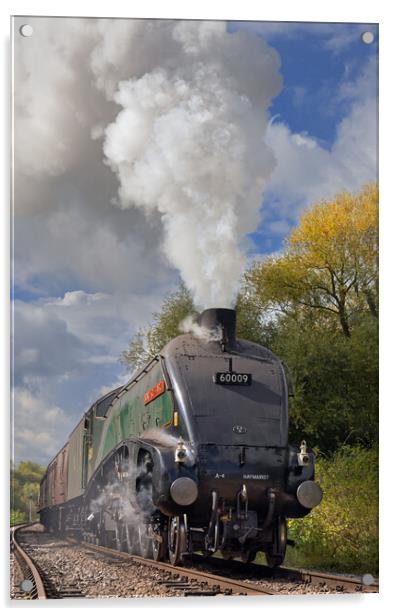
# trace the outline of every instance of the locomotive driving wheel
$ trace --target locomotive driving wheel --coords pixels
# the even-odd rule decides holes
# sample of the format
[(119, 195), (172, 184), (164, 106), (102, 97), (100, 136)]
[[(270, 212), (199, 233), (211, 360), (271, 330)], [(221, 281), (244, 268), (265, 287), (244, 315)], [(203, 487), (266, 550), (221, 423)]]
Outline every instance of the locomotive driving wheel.
[(163, 561), (165, 558), (167, 546), (167, 542), (168, 536), (167, 528), (163, 519), (161, 521), (160, 519), (154, 521), (150, 526), (150, 534), (152, 537), (152, 558), (156, 561)]
[(185, 522), (183, 516), (174, 516), (170, 518), (168, 530), (168, 549), (170, 564), (175, 565), (180, 564), (182, 560), (182, 554), (187, 550), (187, 536)]
[(160, 533), (160, 539), (155, 537), (152, 541), (152, 554), (153, 560), (158, 561), (163, 561), (165, 557), (166, 552), (167, 542), (166, 541), (167, 537), (166, 533)]
[(279, 566), (283, 563), (285, 557), (287, 541), (287, 522), (285, 518), (279, 517), (273, 529), (273, 542), (265, 552), (265, 554), (268, 566), (272, 568)]
[(135, 529), (133, 534), (132, 551), (134, 554), (157, 561), (163, 561), (166, 553), (167, 541), (167, 532), (163, 529), (158, 528), (158, 525), (152, 521), (148, 523), (140, 523)]
[(255, 559), (257, 554), (257, 550), (253, 548), (251, 548), (246, 550), (241, 553), (241, 559), (244, 564), (252, 563)]

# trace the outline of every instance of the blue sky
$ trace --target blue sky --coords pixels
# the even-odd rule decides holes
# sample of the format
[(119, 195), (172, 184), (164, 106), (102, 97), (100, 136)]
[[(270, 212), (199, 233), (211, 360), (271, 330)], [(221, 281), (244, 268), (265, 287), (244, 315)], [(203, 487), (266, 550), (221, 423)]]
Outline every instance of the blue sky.
[[(108, 93), (118, 80), (133, 76), (133, 60), (128, 46), (134, 30), (130, 23), (113, 25), (115, 46), (110, 36), (112, 25), (105, 30), (81, 20), (69, 20), (67, 27), (44, 18), (34, 18), (33, 25), (38, 37), (27, 47), (27, 41), (16, 40), (16, 128), (14, 282), (13, 286), (15, 346), (14, 373), (15, 459), (31, 458), (46, 464), (67, 436), (82, 413), (100, 395), (128, 379), (117, 359), (134, 332), (146, 324), (167, 293), (177, 285), (180, 274), (165, 261), (161, 248), (162, 228), (159, 217), (147, 217), (137, 209), (122, 210), (115, 203), (118, 187), (117, 178), (108, 165), (104, 165), (101, 138), (103, 127), (113, 120), (117, 110)], [(228, 25), (229, 36), (241, 28), (251, 37), (259, 37), (278, 53), (283, 86), (267, 111), (270, 122), (264, 138), (273, 152), (277, 163), (264, 191), (259, 224), (246, 245), (249, 259), (279, 250), (288, 233), (306, 207), (343, 189), (357, 191), (365, 182), (376, 179), (377, 46), (378, 34), (376, 25), (233, 22)], [(371, 30), (376, 38), (369, 46), (362, 42), (361, 33)]]
[[(371, 80), (365, 96), (374, 96), (376, 84), (374, 80), (378, 58), (378, 24), (309, 24), (297, 23), (280, 26), (271, 23), (251, 24), (231, 23), (230, 30), (240, 27), (251, 28), (279, 52), (281, 60), (281, 71), (284, 81), (283, 88), (270, 107), (270, 112), (275, 121), (286, 124), (292, 133), (312, 136), (322, 149), (330, 152), (336, 140), (338, 128), (342, 120), (348, 117), (352, 100), (345, 90), (347, 85), (360, 81), (364, 71), (371, 61)], [(261, 225), (251, 237), (258, 250), (265, 253), (280, 250), (285, 234), (281, 231), (277, 232), (267, 227), (265, 217)], [(295, 218), (292, 214), (287, 217), (277, 216), (274, 208), (272, 220), (284, 223), (295, 224)], [(375, 40), (370, 44), (364, 44), (361, 39), (363, 32), (372, 32)], [(351, 184), (347, 188), (357, 188)]]
[[(284, 77), (284, 87), (273, 103), (271, 110), (273, 115), (279, 114), (280, 119), (286, 122), (293, 132), (305, 132), (316, 137), (326, 149), (330, 149), (336, 136), (336, 131), (340, 120), (347, 116), (349, 109), (346, 100), (331, 100), (341, 84), (346, 80), (358, 79), (361, 69), (373, 55), (377, 53), (378, 31), (377, 26), (353, 24), (344, 27), (352, 38), (347, 43), (331, 51), (327, 44), (323, 44), (325, 37), (313, 33), (315, 25), (310, 23), (310, 33), (307, 25), (305, 31), (292, 37), (274, 36), (268, 40), (279, 53), (281, 58), (281, 70)], [(371, 45), (363, 44), (360, 37), (365, 30), (375, 33), (375, 40)]]

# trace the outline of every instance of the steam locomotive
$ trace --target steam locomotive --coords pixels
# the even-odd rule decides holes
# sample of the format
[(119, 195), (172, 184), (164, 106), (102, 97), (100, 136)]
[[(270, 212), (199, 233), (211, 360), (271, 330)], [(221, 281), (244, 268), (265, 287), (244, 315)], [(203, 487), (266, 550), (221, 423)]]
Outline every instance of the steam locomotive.
[(205, 335), (183, 334), (170, 341), (156, 357), (135, 373), (127, 384), (110, 392), (95, 402), (82, 418), (61, 450), (50, 463), (40, 486), (39, 514), (41, 522), (51, 531), (73, 533), (88, 541), (158, 560), (168, 559), (174, 564), (180, 563), (187, 554), (198, 550), (207, 555), (220, 551), (224, 558), (240, 557), (245, 562), (253, 562), (258, 551), (264, 552), (269, 566), (276, 567), (284, 561), (287, 543), (287, 518), (301, 518), (321, 501), (322, 491), (314, 479), (314, 455), (303, 440), (299, 447), (288, 444), (288, 393), (286, 377), (281, 361), (267, 349), (257, 344), (236, 338), (236, 312), (229, 309), (207, 309), (199, 315), (198, 326)]

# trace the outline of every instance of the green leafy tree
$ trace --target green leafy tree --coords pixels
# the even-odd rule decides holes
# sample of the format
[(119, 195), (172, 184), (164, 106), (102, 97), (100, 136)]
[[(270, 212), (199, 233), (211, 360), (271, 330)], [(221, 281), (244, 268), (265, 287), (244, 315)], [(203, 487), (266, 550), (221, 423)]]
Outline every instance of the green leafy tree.
[(142, 366), (153, 357), (173, 338), (180, 335), (180, 323), (189, 315), (197, 315), (191, 294), (182, 282), (178, 289), (164, 300), (159, 312), (153, 314), (153, 321), (151, 325), (144, 329), (140, 328), (137, 333), (131, 340), (127, 349), (122, 353), (121, 360), (128, 368), (135, 369)]
[[(127, 367), (134, 369), (142, 366), (157, 354), (172, 339), (181, 334), (180, 326), (187, 315), (197, 319), (198, 313), (190, 292), (182, 282), (178, 289), (165, 299), (159, 311), (153, 314), (153, 323), (144, 329), (140, 329), (131, 340), (128, 347), (121, 356), (121, 360)], [(265, 330), (262, 325), (261, 308), (254, 293), (246, 286), (238, 295), (236, 304), (237, 318), (237, 337), (263, 344), (265, 340)]]
[(37, 509), (40, 482), (45, 472), (45, 468), (38, 464), (30, 461), (22, 461), (16, 466), (11, 468), (10, 486), (11, 490), (10, 498), (11, 506), (11, 522), (16, 523), (27, 520), (29, 515), (30, 501), (32, 506), (32, 513), (34, 517)]
[(303, 215), (299, 225), (291, 234), (282, 254), (255, 264), (245, 273), (245, 285), (249, 298), (249, 303), (259, 315), (261, 334), (251, 331), (256, 340), (271, 348), (290, 368), (295, 395), (290, 401), (290, 437), (294, 442), (307, 437), (312, 444), (326, 452), (332, 452), (344, 443), (360, 443), (371, 447), (378, 439), (378, 308), (377, 298), (378, 274), (377, 268), (378, 238), (377, 218), (378, 210), (378, 189), (374, 183), (365, 187), (359, 194), (341, 193), (332, 200), (317, 205)]
[(310, 315), (297, 318), (286, 316), (278, 320), (271, 341), (271, 348), (290, 368), (295, 396), (290, 399), (290, 440), (297, 443), (304, 437), (314, 446), (327, 453), (332, 452), (345, 443), (371, 446), (378, 441), (378, 335), (377, 320), (368, 314), (360, 317), (359, 322), (354, 324), (353, 335), (350, 339), (342, 335), (334, 325), (324, 327)]
[(25, 513), (19, 510), (15, 510), (11, 509), (10, 514), (10, 524), (11, 526), (19, 524), (26, 522), (27, 518)]
[(267, 346), (270, 339), (271, 330), (269, 325), (265, 324), (260, 303), (254, 291), (246, 283), (242, 288), (238, 295), (236, 305), (236, 313), (237, 337), (243, 339)]

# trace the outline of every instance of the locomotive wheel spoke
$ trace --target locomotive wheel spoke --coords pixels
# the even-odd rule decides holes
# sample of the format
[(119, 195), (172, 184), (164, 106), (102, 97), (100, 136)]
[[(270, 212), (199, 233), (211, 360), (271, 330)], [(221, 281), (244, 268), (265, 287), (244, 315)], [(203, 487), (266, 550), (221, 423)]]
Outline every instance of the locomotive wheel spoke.
[(186, 551), (186, 547), (187, 543), (186, 538), (186, 531), (184, 522), (180, 516), (173, 516), (170, 520), (168, 534), (168, 550), (170, 563), (174, 565), (180, 564), (182, 560), (182, 553)]
[[(167, 543), (167, 533), (163, 530), (159, 530), (155, 533), (160, 536), (161, 540), (155, 537), (152, 540), (152, 545), (153, 559), (156, 561), (163, 561), (165, 557), (166, 553)], [(152, 530), (155, 532), (155, 529)]]
[(275, 526), (273, 530), (273, 542), (271, 546), (265, 551), (265, 554), (268, 566), (273, 568), (279, 566), (283, 563), (285, 557), (287, 541), (287, 522), (285, 518), (278, 518)]

